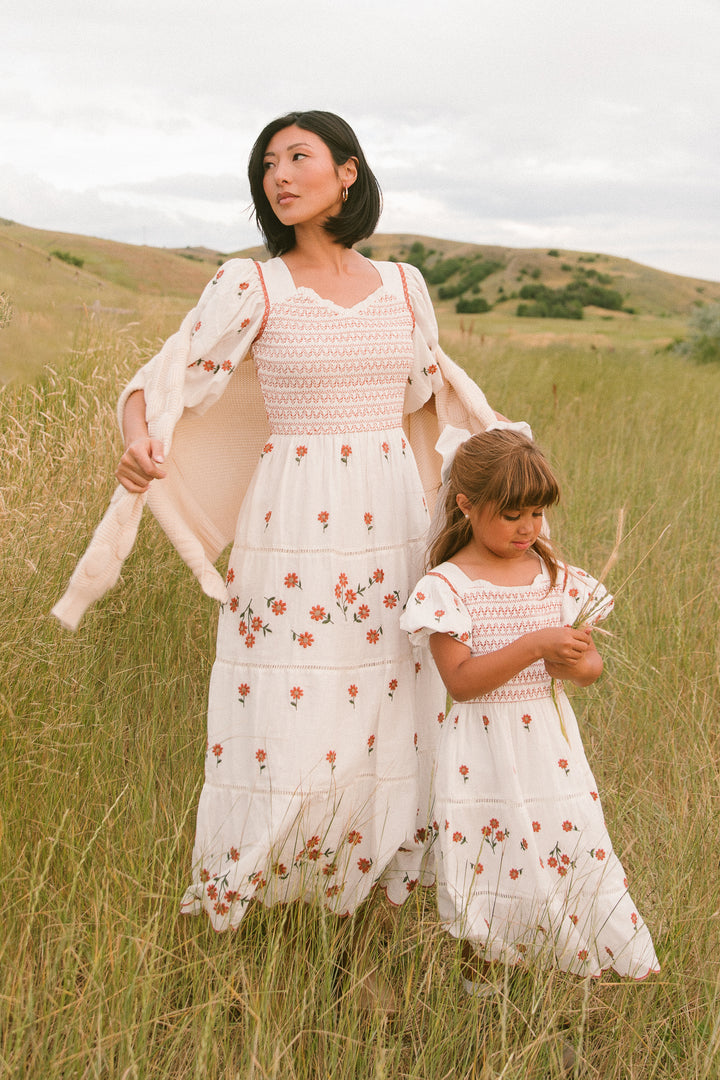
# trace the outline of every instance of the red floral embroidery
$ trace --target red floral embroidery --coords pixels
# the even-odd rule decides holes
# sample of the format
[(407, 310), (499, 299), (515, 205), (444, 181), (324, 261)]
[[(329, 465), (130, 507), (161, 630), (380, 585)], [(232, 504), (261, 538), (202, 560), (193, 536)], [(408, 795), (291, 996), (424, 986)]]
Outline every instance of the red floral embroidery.
[(285, 587), (290, 588), (301, 588), (300, 580), (297, 573), (292, 572), (287, 574), (284, 580)]
[(469, 769), (467, 765), (461, 765), (458, 770), (463, 779), (464, 782), (467, 782), (468, 777), (469, 773)]
[(371, 868), (372, 862), (369, 858), (360, 858), (357, 863), (358, 867), (363, 874), (367, 874)]
[(246, 699), (250, 693), (250, 687), (247, 683), (243, 683), (238, 686), (238, 691), (240, 703), (244, 705)]
[(307, 447), (303, 445), (296, 446), (296, 461), (299, 463), (307, 454)]
[(329, 515), (328, 511), (322, 511), (318, 514), (317, 519), (323, 526), (323, 532), (327, 527), (329, 519)]
[(380, 635), (382, 632), (382, 628), (378, 628), (377, 630), (374, 629), (368, 630), (366, 636), (368, 643), (372, 644), (376, 644), (379, 640)]
[(355, 704), (355, 697), (359, 694), (358, 687), (354, 684), (348, 687), (349, 702), (354, 706)]
[(369, 735), (367, 742), (368, 750), (368, 755), (373, 751), (375, 742), (375, 735)]
[(255, 756), (257, 761), (260, 766), (261, 773), (264, 770), (267, 757), (266, 751), (263, 749), (257, 749)]
[(291, 705), (297, 709), (297, 704), (300, 699), (304, 694), (303, 689), (297, 686), (290, 688)]
[(354, 845), (359, 844), (362, 840), (362, 834), (356, 830), (352, 830), (348, 835), (347, 840), (349, 844)]
[(348, 465), (348, 460), (352, 453), (352, 446), (345, 444), (341, 448), (341, 460), (344, 464)]

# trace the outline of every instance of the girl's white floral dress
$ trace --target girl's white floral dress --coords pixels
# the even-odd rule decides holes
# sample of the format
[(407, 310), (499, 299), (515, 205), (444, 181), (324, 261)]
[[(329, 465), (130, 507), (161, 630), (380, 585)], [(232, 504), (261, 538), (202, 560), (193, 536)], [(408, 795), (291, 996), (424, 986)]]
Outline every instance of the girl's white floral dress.
[[(438, 835), (438, 902), (440, 917), (451, 934), (474, 942), (484, 959), (516, 963), (533, 958), (581, 975), (597, 975), (606, 967), (639, 979), (659, 969), (650, 935), (629, 894), (627, 878), (609, 839), (595, 782), (582, 746), (577, 721), (560, 682), (556, 684), (558, 706), (562, 711), (568, 742), (563, 735), (544, 662), (539, 661), (487, 696), (452, 706), (442, 725), (435, 783), (434, 827)], [(571, 624), (596, 582), (577, 568), (563, 568), (553, 588), (544, 565), (530, 586), (500, 586), (469, 578), (453, 563), (444, 563), (421, 579), (410, 598), (401, 623), (416, 643), (425, 645), (432, 632), (448, 633), (469, 645), (474, 656), (494, 651), (527, 632), (549, 626)]]
[(391, 264), (377, 264), (384, 281), (367, 299), (347, 310), (294, 283), (282, 260), (275, 260), (265, 322), (252, 350), (271, 429), (241, 509), (227, 575), (229, 599), (222, 607), (210, 689), (205, 782), (199, 805), (193, 862), (195, 878), (182, 903), (186, 913), (205, 909), (217, 930), (237, 926), (253, 896), (267, 903), (317, 897), (337, 914), (352, 912), (378, 881), (397, 904), (421, 881), (433, 879), (422, 863), (429, 809), (429, 777), (439, 714), (446, 694), (430, 662), (415, 658), (398, 618), (422, 567), (428, 514), (416, 464), (401, 425), (408, 383), (421, 401), (442, 383), (432, 364), (421, 368), (414, 359), (414, 320), (404, 273)]

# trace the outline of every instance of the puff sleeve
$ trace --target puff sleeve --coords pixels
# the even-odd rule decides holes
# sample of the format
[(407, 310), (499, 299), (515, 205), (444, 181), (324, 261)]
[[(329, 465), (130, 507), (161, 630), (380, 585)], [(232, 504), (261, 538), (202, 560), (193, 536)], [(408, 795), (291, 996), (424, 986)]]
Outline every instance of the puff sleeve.
[(400, 621), (400, 627), (409, 634), (413, 645), (427, 645), (430, 635), (434, 633), (447, 633), (461, 642), (470, 646), (471, 638), (471, 621), (469, 613), (461, 598), (443, 577), (430, 573), (420, 580), (408, 600)]
[(266, 317), (267, 299), (263, 281), (257, 265), (250, 259), (233, 259), (224, 264), (205, 288), (196, 306), (185, 316), (178, 331), (167, 340), (158, 354), (139, 370), (123, 391), (118, 402), (118, 419), (121, 426), (126, 401), (134, 391), (143, 389), (146, 400), (146, 414), (150, 435), (162, 439), (167, 454), (173, 429), (185, 408), (202, 415), (222, 395), (232, 374), (249, 352), (254, 340), (262, 330)]
[(582, 569), (567, 565), (564, 576), (561, 615), (564, 625), (573, 625), (582, 614), (584, 624), (593, 625), (604, 620), (613, 609), (614, 599), (607, 591), (604, 586)]

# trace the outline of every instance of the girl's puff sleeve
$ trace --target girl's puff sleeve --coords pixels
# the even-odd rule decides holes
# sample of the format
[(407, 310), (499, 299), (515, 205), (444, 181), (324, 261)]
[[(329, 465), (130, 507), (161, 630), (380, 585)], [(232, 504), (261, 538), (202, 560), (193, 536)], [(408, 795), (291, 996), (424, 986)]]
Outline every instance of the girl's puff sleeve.
[(443, 578), (431, 573), (422, 578), (413, 591), (408, 600), (399, 624), (410, 636), (412, 645), (427, 645), (430, 635), (434, 633), (445, 633), (470, 646), (471, 642), (471, 621), (469, 612), (459, 596)]
[(143, 389), (146, 400), (146, 416), (151, 436), (163, 439), (167, 453), (172, 430), (185, 408), (202, 414), (221, 396), (234, 370), (248, 354), (254, 340), (262, 330), (266, 318), (267, 300), (263, 280), (256, 264), (250, 259), (232, 259), (223, 265), (205, 288), (196, 306), (185, 316), (178, 331), (165, 342), (159, 353), (140, 369), (123, 391), (118, 402), (118, 417), (121, 427), (127, 398), (135, 391)]
[(581, 568), (568, 566), (565, 569), (561, 612), (563, 625), (574, 625), (579, 616), (583, 614), (583, 622), (592, 626), (605, 619), (613, 609), (614, 599), (600, 583)]

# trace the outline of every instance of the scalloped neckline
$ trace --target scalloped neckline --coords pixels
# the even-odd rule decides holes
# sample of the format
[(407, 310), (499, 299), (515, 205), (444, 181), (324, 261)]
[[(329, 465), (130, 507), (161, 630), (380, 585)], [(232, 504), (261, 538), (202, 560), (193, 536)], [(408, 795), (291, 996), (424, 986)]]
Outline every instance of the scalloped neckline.
[(388, 291), (387, 283), (382, 272), (376, 263), (370, 260), (380, 279), (379, 285), (362, 299), (350, 306), (341, 305), (329, 298), (321, 296), (313, 287), (305, 285), (297, 285), (289, 268), (280, 255), (278, 259), (292, 284), (295, 293), (309, 293), (322, 303), (342, 312), (352, 312), (372, 301), (380, 294)]

